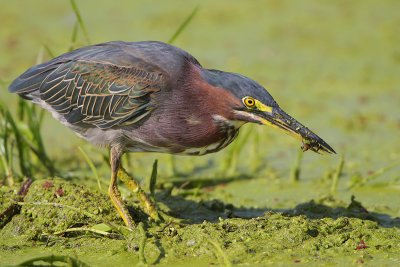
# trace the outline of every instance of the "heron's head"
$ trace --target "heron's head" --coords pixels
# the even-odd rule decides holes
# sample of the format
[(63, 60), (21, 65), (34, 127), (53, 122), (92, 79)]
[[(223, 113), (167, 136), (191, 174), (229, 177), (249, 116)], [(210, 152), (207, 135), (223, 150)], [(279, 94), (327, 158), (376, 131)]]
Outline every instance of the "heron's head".
[(239, 101), (232, 102), (232, 111), (234, 120), (242, 122), (250, 122), (269, 126), (280, 129), (298, 139), (302, 141), (303, 145), (302, 147), (304, 151), (309, 149), (315, 152), (323, 151), (329, 153), (336, 153), (324, 140), (295, 119), (282, 110), (267, 90), (256, 82), (242, 75), (213, 70), (208, 70), (203, 77), (211, 84), (230, 92)]

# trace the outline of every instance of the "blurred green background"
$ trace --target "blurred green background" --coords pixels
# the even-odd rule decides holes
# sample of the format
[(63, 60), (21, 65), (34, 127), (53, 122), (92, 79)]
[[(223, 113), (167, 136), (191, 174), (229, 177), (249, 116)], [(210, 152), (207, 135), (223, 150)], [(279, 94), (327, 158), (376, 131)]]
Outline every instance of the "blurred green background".
[[(76, 1), (92, 43), (119, 40), (131, 41), (152, 40), (168, 41), (176, 30), (195, 7), (200, 6), (197, 14), (174, 43), (194, 55), (204, 67), (240, 73), (252, 78), (265, 86), (278, 102), (287, 112), (320, 135), (339, 153), (335, 156), (322, 156), (309, 152), (305, 153), (301, 166), (301, 180), (313, 182), (329, 179), (343, 155), (345, 162), (339, 185), (339, 191), (346, 200), (356, 190), (367, 189), (363, 201), (390, 206), (392, 215), (400, 215), (399, 201), (393, 202), (393, 197), (399, 198), (400, 178), (400, 112), (400, 46), (400, 2), (395, 0), (335, 1), (281, 1), (105, 1)], [(261, 178), (264, 184), (258, 186), (250, 205), (271, 206), (273, 193), (267, 191), (271, 184), (287, 181), (300, 144), (295, 140), (272, 128), (245, 125), (238, 141), (245, 142), (234, 151), (235, 158), (229, 153), (234, 147), (214, 155), (192, 158), (150, 154), (131, 154), (131, 168), (141, 179), (151, 173), (151, 162), (156, 158), (160, 159), (160, 179), (171, 176), (192, 179), (207, 177), (214, 179), (227, 176), (222, 170), (230, 168), (229, 176), (239, 177), (244, 175)], [(8, 93), (7, 85), (26, 69), (36, 63), (50, 58), (45, 46), (55, 55), (63, 54), (72, 46), (76, 48), (88, 44), (79, 28), (77, 42), (70, 44), (76, 18), (69, 1), (21, 0), (17, 1), (1, 1), (0, 18), (0, 98), (11, 110), (16, 109), (17, 97)], [(76, 137), (47, 114), (43, 130), (46, 147), (59, 168), (71, 177), (91, 176), (90, 170), (77, 149), (78, 145), (83, 147), (99, 168), (99, 172), (106, 185), (109, 170), (102, 160), (99, 151)], [(325, 187), (319, 187), (314, 191), (296, 195), (296, 199), (308, 199), (329, 190), (329, 180)], [(276, 191), (277, 196), (283, 196), (285, 191)]]
[[(345, 246), (341, 240), (336, 247), (325, 247), (313, 256), (300, 245), (294, 250), (288, 249), (276, 250), (270, 262), (286, 264), (279, 259), (288, 257), (290, 263), (292, 253), (306, 253), (310, 264), (320, 265), (342, 262), (362, 263), (375, 257), (375, 265), (397, 263), (399, 258), (385, 252), (396, 249), (387, 237), (398, 230), (400, 213), (400, 15), (400, 0), (329, 1), (308, 0), (228, 1), (136, 1), (130, 0), (114, 1), (76, 0), (90, 40), (86, 39), (80, 27), (76, 39), (73, 34), (77, 19), (69, 0), (28, 0), (10, 1), (0, 0), (0, 108), (7, 108), (16, 116), (20, 107), (17, 96), (8, 93), (7, 88), (10, 82), (30, 66), (80, 46), (114, 40), (134, 41), (151, 40), (168, 41), (197, 5), (198, 11), (188, 25), (173, 43), (194, 55), (204, 67), (240, 73), (254, 79), (267, 88), (284, 110), (314, 131), (330, 144), (339, 154), (322, 156), (311, 152), (305, 153), (298, 164), (300, 142), (276, 130), (255, 125), (245, 125), (236, 141), (228, 148), (216, 154), (199, 157), (136, 153), (125, 159), (126, 168), (144, 182), (149, 177), (154, 159), (159, 159), (158, 184), (160, 188), (170, 188), (173, 195), (199, 204), (216, 199), (239, 208), (249, 217), (261, 216), (264, 211), (289, 211), (297, 215), (298, 208), (314, 207), (313, 201), (331, 209), (323, 216), (337, 218), (339, 225), (352, 195), (368, 210), (375, 221), (379, 222), (371, 232), (376, 234), (369, 239), (377, 245), (372, 249), (374, 257), (354, 250), (365, 229), (354, 224), (351, 239)], [(56, 121), (46, 111), (42, 131), (46, 150), (63, 180), (87, 185), (94, 190), (98, 188), (95, 177), (78, 147), (82, 147), (93, 161), (100, 177), (102, 192), (106, 193), (110, 171), (106, 162), (107, 150), (89, 145)], [(52, 251), (28, 242), (21, 247), (4, 246), (3, 253), (9, 263)], [(118, 244), (118, 249), (103, 254), (100, 248), (85, 256), (101, 262), (107, 256), (110, 262), (117, 258), (125, 264), (125, 245)], [(49, 174), (32, 152), (28, 152), (32, 162), (34, 179), (48, 178)], [(23, 176), (18, 164), (18, 152), (14, 149), (12, 166), (16, 182), (21, 181)], [(58, 253), (63, 254), (78, 241), (67, 238)], [(5, 122), (0, 120), (0, 153), (4, 153), (3, 139)], [(6, 168), (0, 166), (1, 184), (7, 184)], [(294, 168), (300, 169), (299, 181), (293, 181)], [(27, 132), (27, 124), (18, 122), (21, 132)], [(122, 187), (121, 192), (130, 200), (128, 191)], [(335, 243), (334, 237), (328, 236), (325, 241)], [(335, 234), (342, 234), (342, 228), (335, 228)], [(287, 242), (292, 242), (292, 236), (288, 233)], [(325, 225), (325, 218), (319, 221)], [(304, 218), (304, 214), (294, 218)]]

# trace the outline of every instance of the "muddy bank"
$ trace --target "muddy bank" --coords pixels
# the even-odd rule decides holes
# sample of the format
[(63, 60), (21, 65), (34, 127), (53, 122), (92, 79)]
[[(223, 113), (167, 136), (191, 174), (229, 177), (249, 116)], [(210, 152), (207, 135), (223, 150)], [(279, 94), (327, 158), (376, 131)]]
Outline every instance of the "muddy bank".
[[(261, 266), (269, 264), (280, 265), (295, 264), (320, 265), (363, 263), (374, 265), (392, 265), (400, 262), (400, 238), (400, 220), (375, 212), (370, 212), (355, 199), (343, 205), (334, 203), (333, 199), (312, 200), (301, 204), (292, 209), (276, 211), (266, 209), (258, 212), (254, 209), (236, 206), (219, 200), (199, 201), (161, 190), (157, 195), (160, 208), (177, 218), (185, 218), (185, 223), (168, 222), (157, 225), (150, 222), (144, 222), (144, 233), (138, 230), (132, 233), (127, 233), (122, 226), (122, 221), (117, 215), (106, 194), (58, 179), (35, 180), (21, 205), (21, 213), (16, 215), (0, 231), (0, 255), (2, 265), (16, 264), (35, 257), (53, 255), (71, 255), (85, 263), (94, 266), (112, 264), (123, 265), (138, 262), (144, 243), (144, 259), (150, 264), (184, 266), (189, 260), (194, 266), (215, 265), (238, 265), (255, 264)], [(15, 190), (3, 187), (1, 193), (1, 210), (10, 204), (15, 194)], [(134, 204), (133, 200), (129, 199), (133, 210)]]

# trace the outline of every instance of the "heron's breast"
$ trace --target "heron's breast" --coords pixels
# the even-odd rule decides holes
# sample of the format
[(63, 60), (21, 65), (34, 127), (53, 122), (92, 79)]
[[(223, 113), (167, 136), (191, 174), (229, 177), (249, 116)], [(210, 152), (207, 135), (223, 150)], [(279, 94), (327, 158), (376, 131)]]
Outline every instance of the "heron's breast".
[[(211, 153), (217, 152), (229, 145), (233, 140), (237, 137), (239, 129), (234, 127), (228, 127), (223, 130), (223, 135), (219, 134), (219, 139), (218, 137), (216, 141), (201, 147), (190, 147), (181, 152), (180, 154), (193, 155), (203, 155)], [(209, 138), (206, 140), (210, 140)]]
[(241, 125), (237, 125), (220, 116), (193, 116), (182, 117), (169, 114), (161, 116), (154, 116), (144, 125), (138, 128), (126, 131), (125, 135), (129, 140), (127, 144), (131, 143), (129, 150), (134, 151), (147, 151), (171, 153), (175, 154), (200, 155), (216, 152), (224, 148), (232, 142), (235, 138)]

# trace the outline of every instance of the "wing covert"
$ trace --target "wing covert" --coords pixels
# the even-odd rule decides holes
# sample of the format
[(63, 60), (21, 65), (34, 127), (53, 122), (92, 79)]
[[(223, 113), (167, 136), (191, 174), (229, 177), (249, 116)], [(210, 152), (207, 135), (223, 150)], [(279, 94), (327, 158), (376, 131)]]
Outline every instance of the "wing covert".
[(68, 122), (74, 124), (82, 122), (93, 125), (102, 129), (107, 129), (117, 125), (127, 125), (132, 124), (145, 117), (152, 111), (151, 94), (161, 89), (164, 84), (164, 76), (162, 71), (149, 71), (133, 66), (119, 66), (106, 62), (82, 60), (70, 60), (72, 61), (57, 62), (51, 66), (51, 73), (41, 72), (47, 74), (39, 86), (40, 98), (48, 104), (61, 115), (63, 115)]

